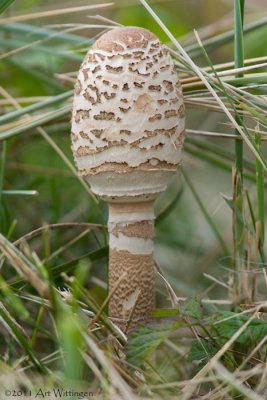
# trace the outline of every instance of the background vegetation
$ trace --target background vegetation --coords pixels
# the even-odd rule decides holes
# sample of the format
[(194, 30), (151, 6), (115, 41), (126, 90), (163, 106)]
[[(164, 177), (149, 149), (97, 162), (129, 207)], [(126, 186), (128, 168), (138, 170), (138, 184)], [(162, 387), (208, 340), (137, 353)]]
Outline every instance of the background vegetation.
[[(1, 323), (0, 398), (6, 399), (10, 390), (16, 390), (21, 398), (28, 398), (41, 388), (45, 391), (54, 388), (89, 391), (100, 398), (129, 399), (147, 398), (266, 399), (267, 348), (266, 299), (267, 282), (264, 234), (265, 221), (266, 133), (267, 116), (266, 109), (267, 58), (266, 53), (267, 18), (265, 1), (223, 0), (149, 0), (150, 9), (145, 1), (115, 0), (112, 4), (90, 1), (1, 0), (0, 5), (0, 112), (0, 268), (0, 317)], [(93, 197), (88, 186), (76, 173), (70, 148), (70, 116), (72, 105), (72, 90), (78, 68), (90, 44), (105, 30), (118, 24), (147, 27), (171, 48), (182, 83), (187, 115), (187, 131), (183, 167), (170, 188), (156, 203), (156, 238), (155, 257), (160, 269), (157, 274), (157, 306), (153, 323), (140, 328), (127, 339), (106, 316), (108, 246), (106, 228), (107, 214), (106, 205)]]

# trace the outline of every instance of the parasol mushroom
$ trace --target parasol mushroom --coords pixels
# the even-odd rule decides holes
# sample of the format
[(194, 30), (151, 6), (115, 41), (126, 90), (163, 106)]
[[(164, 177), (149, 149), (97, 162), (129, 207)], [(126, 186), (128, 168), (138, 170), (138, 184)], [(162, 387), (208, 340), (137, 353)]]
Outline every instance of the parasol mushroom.
[(166, 189), (167, 185), (176, 172), (180, 162), (184, 135), (184, 105), (180, 86), (174, 64), (166, 47), (148, 30), (137, 27), (122, 27), (110, 31), (101, 36), (89, 50), (80, 68), (75, 88), (72, 123), (72, 147), (76, 164), (80, 172), (90, 183), (92, 191), (109, 204), (109, 288), (111, 295), (109, 302), (109, 316), (126, 334), (140, 323), (149, 321), (154, 305), (154, 268), (153, 249), (154, 227), (154, 202), (157, 196)]

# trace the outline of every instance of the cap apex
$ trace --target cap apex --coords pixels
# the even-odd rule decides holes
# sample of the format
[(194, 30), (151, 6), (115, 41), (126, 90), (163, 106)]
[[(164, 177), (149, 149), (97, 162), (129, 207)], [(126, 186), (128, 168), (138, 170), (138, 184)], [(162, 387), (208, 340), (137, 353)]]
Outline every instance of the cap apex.
[(148, 30), (140, 27), (131, 26), (129, 27), (121, 27), (113, 29), (103, 35), (96, 41), (92, 47), (92, 50), (117, 51), (124, 50), (125, 48), (132, 49), (142, 47), (142, 48), (147, 47), (148, 42), (152, 40), (157, 40), (156, 36)]

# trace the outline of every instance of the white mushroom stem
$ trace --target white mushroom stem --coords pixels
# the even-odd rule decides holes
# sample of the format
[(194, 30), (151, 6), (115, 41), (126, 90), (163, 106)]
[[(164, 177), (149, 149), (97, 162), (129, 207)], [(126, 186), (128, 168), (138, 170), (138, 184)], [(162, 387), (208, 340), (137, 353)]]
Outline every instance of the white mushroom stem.
[(140, 323), (148, 321), (151, 317), (151, 313), (154, 307), (154, 268), (153, 249), (154, 227), (154, 212), (153, 207), (154, 201), (144, 201), (146, 202), (126, 203), (109, 203), (109, 216), (108, 227), (110, 236), (109, 275), (109, 289), (112, 294), (109, 304), (109, 315), (118, 326), (126, 333)]

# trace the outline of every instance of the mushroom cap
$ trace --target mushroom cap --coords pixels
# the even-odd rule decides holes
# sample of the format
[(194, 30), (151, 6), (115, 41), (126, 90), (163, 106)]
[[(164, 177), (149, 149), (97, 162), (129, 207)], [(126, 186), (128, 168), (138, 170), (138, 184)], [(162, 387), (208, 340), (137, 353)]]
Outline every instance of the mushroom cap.
[(181, 159), (181, 153), (184, 137), (184, 104), (176, 70), (167, 48), (148, 30), (137, 27), (124, 27), (111, 30), (100, 37), (89, 50), (80, 68), (75, 86), (72, 122), (72, 148), (77, 166), (81, 174), (87, 177), (94, 192), (104, 197), (122, 198), (136, 196), (152, 196), (164, 190), (168, 182), (176, 171)]

